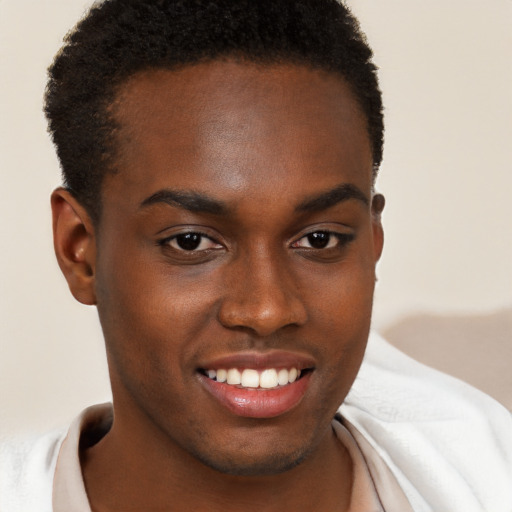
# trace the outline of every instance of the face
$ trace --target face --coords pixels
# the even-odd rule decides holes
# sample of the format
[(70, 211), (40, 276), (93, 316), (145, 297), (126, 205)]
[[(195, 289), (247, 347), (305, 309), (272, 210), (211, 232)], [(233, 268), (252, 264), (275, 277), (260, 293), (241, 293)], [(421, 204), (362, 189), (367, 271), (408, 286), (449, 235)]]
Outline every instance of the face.
[(102, 191), (103, 209), (96, 235), (97, 250), (94, 272), (94, 292), (106, 341), (117, 420), (149, 425), (162, 433), (169, 446), (220, 471), (238, 474), (265, 474), (283, 471), (312, 455), (329, 436), (331, 419), (350, 388), (362, 360), (369, 329), (374, 283), (374, 268), (382, 247), (379, 201), (372, 197), (372, 160), (365, 120), (347, 85), (335, 75), (291, 65), (261, 66), (225, 61), (192, 66), (179, 71), (154, 71), (134, 76), (121, 91), (114, 110), (119, 124), (119, 173), (107, 177)]

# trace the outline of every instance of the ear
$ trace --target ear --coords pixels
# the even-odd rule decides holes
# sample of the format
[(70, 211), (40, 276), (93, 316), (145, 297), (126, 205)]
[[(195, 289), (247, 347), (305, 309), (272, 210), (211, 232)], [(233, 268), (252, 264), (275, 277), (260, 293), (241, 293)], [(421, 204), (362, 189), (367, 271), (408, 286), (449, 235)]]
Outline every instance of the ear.
[(67, 281), (71, 292), (76, 299), (83, 304), (90, 305), (96, 304), (95, 283), (95, 261), (96, 255), (95, 236), (93, 224), (86, 210), (73, 196), (69, 191), (63, 188), (58, 188), (52, 193), (51, 200), (53, 228), (54, 247), (59, 266)]
[(374, 194), (372, 198), (371, 210), (372, 212), (372, 226), (374, 245), (374, 250), (375, 262), (379, 261), (383, 248), (384, 238), (384, 234), (381, 219), (381, 215), (385, 205), (385, 197), (381, 194)]

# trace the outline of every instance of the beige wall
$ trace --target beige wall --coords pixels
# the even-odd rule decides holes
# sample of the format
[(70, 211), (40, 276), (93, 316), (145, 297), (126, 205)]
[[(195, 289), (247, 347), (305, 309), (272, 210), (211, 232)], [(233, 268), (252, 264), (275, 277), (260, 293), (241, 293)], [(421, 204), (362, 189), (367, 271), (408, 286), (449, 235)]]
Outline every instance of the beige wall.
[(512, 181), (512, 2), (505, 0), (436, 0), (428, 2), (409, 0), (351, 0), (354, 11), (358, 15), (372, 45), (381, 71), (381, 81), (386, 109), (386, 146), (379, 187), (388, 198), (385, 220), (387, 238), (385, 252), (379, 271), (380, 281), (377, 293), (376, 324), (381, 327), (410, 310), (451, 311), (479, 311), (512, 306), (512, 222), (509, 217)]
[[(375, 326), (383, 328), (399, 317), (413, 311), (484, 311), (512, 306), (512, 242), (510, 214), (512, 143), (512, 2), (508, 0), (433, 0), (427, 3), (413, 0), (350, 0), (377, 55), (386, 106), (387, 125), (385, 158), (378, 187), (389, 199), (384, 217), (387, 238), (384, 256), (379, 268)], [(0, 228), (1, 240), (0, 263), (0, 432), (50, 426), (68, 418), (90, 403), (109, 398), (101, 335), (94, 310), (74, 303), (53, 259), (50, 236), (49, 192), (59, 183), (58, 165), (45, 130), (41, 107), (45, 70), (63, 35), (88, 5), (87, 0), (0, 0)]]

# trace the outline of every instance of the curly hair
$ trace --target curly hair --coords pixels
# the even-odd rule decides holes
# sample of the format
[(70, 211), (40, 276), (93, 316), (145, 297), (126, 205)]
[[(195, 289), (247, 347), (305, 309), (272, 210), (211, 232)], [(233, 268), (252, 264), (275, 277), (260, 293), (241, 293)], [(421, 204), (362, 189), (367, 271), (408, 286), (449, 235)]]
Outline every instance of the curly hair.
[(116, 123), (109, 108), (114, 102), (120, 86), (135, 73), (156, 68), (173, 70), (187, 65), (231, 56), (259, 63), (291, 63), (308, 66), (339, 74), (349, 85), (367, 119), (367, 127), (373, 154), (374, 176), (381, 162), (384, 132), (382, 99), (371, 51), (355, 19), (346, 6), (336, 0), (105, 0), (94, 5), (88, 13), (65, 38), (64, 44), (50, 68), (44, 108), (62, 169), (64, 184), (84, 206), (95, 222), (101, 213), (101, 184), (106, 172), (116, 172)]

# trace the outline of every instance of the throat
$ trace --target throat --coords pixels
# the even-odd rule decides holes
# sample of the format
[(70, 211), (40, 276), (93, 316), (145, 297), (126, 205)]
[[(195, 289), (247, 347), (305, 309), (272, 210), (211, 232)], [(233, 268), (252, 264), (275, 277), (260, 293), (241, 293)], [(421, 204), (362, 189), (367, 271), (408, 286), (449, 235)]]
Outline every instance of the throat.
[(298, 466), (277, 475), (257, 476), (239, 476), (222, 473), (205, 466), (197, 460), (187, 462), (182, 458), (180, 464), (175, 464), (171, 461), (164, 466), (151, 455), (151, 449), (139, 453), (129, 448), (131, 441), (118, 437), (115, 427), (98, 443), (84, 449), (82, 457), (82, 469), (87, 492), (92, 509), (111, 512), (125, 510), (167, 510), (171, 508), (177, 510), (207, 510), (211, 512), (262, 512), (280, 512), (287, 509), (296, 512), (336, 512), (349, 510), (353, 477), (352, 462), (348, 451), (329, 426), (329, 431), (314, 452)]

